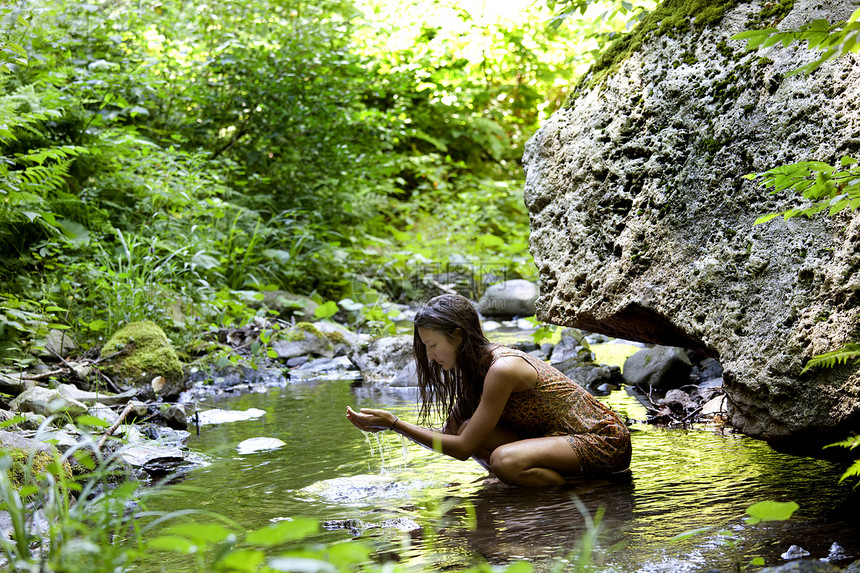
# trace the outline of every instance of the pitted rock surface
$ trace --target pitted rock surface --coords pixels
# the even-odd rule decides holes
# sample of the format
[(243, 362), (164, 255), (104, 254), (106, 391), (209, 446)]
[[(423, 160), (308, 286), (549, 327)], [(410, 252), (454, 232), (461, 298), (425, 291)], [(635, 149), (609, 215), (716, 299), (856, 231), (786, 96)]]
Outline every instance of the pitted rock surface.
[[(781, 219), (754, 226), (757, 216), (798, 206), (797, 199), (788, 193), (776, 195), (742, 176), (796, 161), (818, 160), (836, 164), (844, 156), (860, 157), (860, 55), (848, 55), (827, 63), (810, 75), (785, 76), (818, 56), (803, 44), (746, 51), (746, 43), (729, 39), (762, 13), (761, 2), (736, 2), (717, 23), (655, 33), (599, 82), (581, 90), (529, 140), (524, 159), (526, 174), (525, 199), (531, 219), (531, 248), (542, 283), (537, 306), (539, 319), (621, 338), (700, 350), (722, 361), (731, 422), (743, 432), (786, 446), (817, 448), (860, 424), (860, 369), (853, 364), (801, 374), (804, 364), (812, 356), (860, 339), (860, 210), (829, 217)], [(817, 18), (845, 20), (856, 7), (851, 1), (799, 1), (775, 27), (790, 30)]]

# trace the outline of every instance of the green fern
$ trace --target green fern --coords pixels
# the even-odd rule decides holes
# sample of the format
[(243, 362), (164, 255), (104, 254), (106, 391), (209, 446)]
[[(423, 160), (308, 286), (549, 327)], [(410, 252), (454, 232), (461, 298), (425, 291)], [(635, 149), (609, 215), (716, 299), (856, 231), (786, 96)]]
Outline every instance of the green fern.
[(850, 449), (860, 447), (860, 435), (855, 435), (838, 442), (825, 446), (825, 448), (830, 447), (844, 447)]
[(838, 349), (822, 354), (814, 356), (807, 363), (802, 372), (803, 373), (814, 367), (819, 367), (832, 368), (839, 364), (844, 364), (853, 359), (857, 359), (854, 363), (860, 363), (860, 343), (851, 342)]
[[(840, 479), (840, 483), (846, 479), (852, 477), (860, 477), (860, 459), (858, 459), (848, 468)], [(855, 490), (860, 484), (860, 480), (854, 486)]]
[(63, 160), (50, 165), (38, 165), (29, 167), (22, 171), (18, 172), (22, 180), (34, 190), (38, 189), (44, 192), (48, 189), (60, 189), (64, 188), (66, 184), (65, 179), (68, 175), (71, 163), (71, 160)]
[[(834, 447), (843, 447), (852, 450), (860, 446), (860, 435), (855, 435), (841, 441), (825, 446), (825, 448)], [(839, 483), (841, 483), (845, 480), (852, 477), (860, 477), (860, 459), (858, 459), (845, 471), (840, 479)], [(860, 484), (860, 480), (854, 486), (855, 490)]]

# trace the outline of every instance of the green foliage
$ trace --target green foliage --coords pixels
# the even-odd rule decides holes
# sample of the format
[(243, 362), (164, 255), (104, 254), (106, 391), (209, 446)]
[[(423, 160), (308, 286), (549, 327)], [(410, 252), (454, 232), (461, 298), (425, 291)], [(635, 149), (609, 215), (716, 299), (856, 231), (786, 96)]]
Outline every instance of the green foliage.
[[(855, 435), (844, 440), (824, 446), (825, 448), (836, 447), (841, 447), (853, 450), (858, 447), (860, 447), (860, 435)], [(854, 461), (851, 465), (843, 474), (840, 479), (840, 483), (847, 479), (852, 477), (856, 478), (860, 478), (860, 459)], [(860, 481), (857, 481), (854, 485), (855, 490), (860, 485)]]
[[(745, 522), (751, 526), (762, 522), (783, 521), (789, 520), (800, 506), (794, 502), (779, 502), (771, 500), (764, 500), (747, 507)], [(731, 552), (735, 561), (735, 567), (738, 572), (743, 569), (744, 555), (737, 547), (732, 530), (715, 531), (720, 537), (720, 543), (726, 546)], [(684, 532), (673, 537), (670, 541), (680, 541), (700, 536), (718, 529), (714, 526), (706, 526)], [(747, 567), (760, 567), (766, 564), (762, 557), (754, 557), (748, 562)]]
[(0, 75), (14, 72), (22, 66), (26, 65), (28, 61), (28, 55), (26, 49), (20, 44), (25, 30), (29, 28), (27, 20), (14, 7), (4, 6), (0, 8)]
[(733, 40), (746, 40), (748, 50), (771, 47), (777, 44), (787, 47), (795, 42), (806, 42), (809, 50), (821, 50), (819, 58), (787, 74), (787, 77), (800, 73), (809, 74), (829, 60), (860, 51), (860, 9), (857, 9), (847, 21), (832, 24), (825, 19), (817, 19), (796, 29), (781, 31), (771, 27), (746, 31), (732, 36)]
[[(319, 532), (319, 524), (312, 520), (301, 518), (279, 522), (249, 531), (221, 517), (222, 523), (201, 523), (198, 518), (194, 522), (182, 523), (168, 527), (160, 535), (145, 542), (146, 551), (158, 555), (169, 553), (193, 558), (193, 567), (187, 571), (238, 573), (245, 572), (314, 571), (327, 572), (350, 571), (387, 572), (397, 573), (417, 570), (412, 566), (384, 560), (380, 563), (371, 545), (355, 540), (322, 544), (313, 542), (313, 536)], [(517, 562), (501, 568), (482, 563), (464, 570), (473, 573), (529, 573), (534, 569), (527, 562)], [(433, 570), (431, 566), (418, 570)]]
[[(426, 267), (454, 262), (476, 268), (491, 264), (504, 277), (533, 276), (520, 161), (525, 143), (544, 118), (562, 103), (564, 82), (593, 54), (592, 42), (578, 54), (570, 46), (619, 27), (632, 12), (625, 5), (610, 19), (590, 27), (587, 17), (566, 28), (545, 28), (546, 11), (532, 6), (518, 21), (492, 20), (447, 1), (432, 4), (410, 0), (355, 5), (337, 0), (253, 0), (241, 4), (143, 0), (118, 12), (107, 2), (26, 0), (13, 9), (3, 8), (0, 32), (4, 71), (0, 84), (0, 291), (11, 300), (46, 300), (23, 310), (4, 310), (3, 344), (24, 350), (28, 325), (12, 315), (52, 305), (66, 309), (62, 322), (47, 316), (42, 322), (68, 324), (83, 347), (101, 344), (115, 329), (136, 320), (153, 320), (176, 342), (188, 343), (213, 329), (247, 323), (263, 290), (283, 290), (334, 301), (350, 298), (365, 306), (353, 315), (366, 331), (391, 332), (395, 330), (385, 299), (409, 302), (424, 296)], [(394, 24), (408, 13), (411, 25)]]
[(55, 306), (50, 300), (44, 299), (36, 301), (9, 294), (0, 293), (0, 365), (11, 366), (17, 369), (26, 366), (35, 360), (32, 353), (41, 350), (40, 341), (51, 329), (64, 330), (69, 328), (56, 317), (56, 313), (64, 313), (65, 309)]
[(759, 217), (754, 224), (764, 223), (778, 216), (782, 216), (786, 219), (800, 215), (811, 217), (826, 210), (830, 217), (845, 209), (856, 210), (860, 205), (860, 167), (857, 160), (850, 157), (842, 157), (839, 168), (823, 162), (809, 161), (780, 166), (762, 173), (746, 175), (745, 178), (752, 180), (761, 178), (763, 187), (774, 187), (770, 194), (776, 194), (786, 190), (792, 190), (802, 196), (808, 202), (805, 206)]
[(746, 512), (749, 516), (745, 521), (750, 524), (756, 524), (761, 522), (776, 521), (784, 521), (789, 519), (800, 506), (795, 502), (779, 502), (770, 500), (766, 500), (757, 503), (747, 508)]
[(807, 363), (802, 371), (803, 374), (810, 369), (816, 367), (832, 368), (839, 364), (846, 364), (851, 360), (855, 360), (855, 364), (860, 363), (860, 343), (848, 343), (839, 349), (814, 356)]
[[(0, 505), (9, 514), (12, 526), (7, 535), (0, 536), (0, 545), (9, 571), (47, 571), (69, 573), (109, 573), (125, 567), (135, 557), (134, 541), (137, 537), (137, 512), (128, 510), (128, 504), (137, 500), (137, 484), (131, 481), (114, 488), (112, 479), (118, 468), (117, 458), (103, 456), (92, 439), (88, 438), (62, 455), (53, 455), (49, 464), (40, 464), (33, 449), (23, 464), (23, 476), (18, 487), (13, 486), (10, 472), (15, 468), (12, 457), (5, 452), (0, 453)], [(71, 476), (67, 469), (72, 461), (82, 470), (78, 476)], [(48, 421), (42, 425), (36, 437), (37, 442), (47, 427)]]
[(583, 16), (591, 8), (603, 9), (602, 13), (594, 20), (597, 22), (614, 20), (619, 16), (626, 17), (628, 29), (644, 17), (653, 7), (653, 3), (642, 4), (627, 0), (616, 0), (609, 2), (601, 0), (545, 0), (548, 8), (555, 13), (549, 25), (556, 28), (578, 12)]

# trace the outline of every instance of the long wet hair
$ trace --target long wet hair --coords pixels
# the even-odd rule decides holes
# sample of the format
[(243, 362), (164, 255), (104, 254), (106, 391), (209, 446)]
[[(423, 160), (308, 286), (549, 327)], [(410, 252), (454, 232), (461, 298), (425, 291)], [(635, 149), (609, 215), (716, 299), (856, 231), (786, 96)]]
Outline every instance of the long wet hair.
[[(414, 318), (414, 334), (413, 347), (421, 400), (419, 411), (419, 423), (430, 424), (435, 417), (440, 417), (443, 421), (449, 418), (458, 426), (471, 417), (480, 401), (484, 380), (492, 361), (492, 351), (497, 345), (490, 342), (484, 335), (478, 313), (467, 298), (456, 294), (446, 294), (430, 299)], [(438, 364), (428, 359), (425, 346), (419, 336), (419, 327), (442, 333), (450, 343), (457, 345), (456, 363), (450, 371), (446, 371)]]

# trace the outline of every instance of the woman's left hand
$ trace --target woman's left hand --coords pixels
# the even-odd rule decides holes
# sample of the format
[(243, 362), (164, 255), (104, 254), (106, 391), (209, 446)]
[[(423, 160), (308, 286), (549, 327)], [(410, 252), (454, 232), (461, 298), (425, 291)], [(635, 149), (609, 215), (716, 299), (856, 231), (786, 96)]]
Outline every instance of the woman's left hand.
[(384, 410), (367, 409), (363, 408), (357, 412), (347, 406), (347, 417), (352, 424), (362, 431), (372, 432), (376, 432), (390, 429), (397, 419), (394, 414)]

